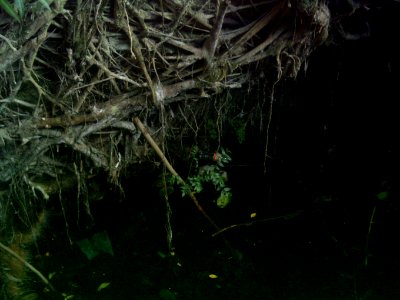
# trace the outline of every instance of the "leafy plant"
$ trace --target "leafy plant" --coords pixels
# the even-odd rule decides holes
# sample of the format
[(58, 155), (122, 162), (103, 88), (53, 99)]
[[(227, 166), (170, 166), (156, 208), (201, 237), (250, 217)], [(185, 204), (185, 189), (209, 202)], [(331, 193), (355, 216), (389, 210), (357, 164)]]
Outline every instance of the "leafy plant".
[(214, 155), (214, 161), (216, 161), (217, 165), (221, 167), (224, 167), (225, 164), (229, 163), (232, 159), (230, 155), (230, 151), (223, 148), (222, 149), (221, 147), (220, 152), (215, 152)]
[[(19, 22), (21, 21), (21, 19), (17, 12), (15, 10), (13, 6), (6, 0), (0, 0), (0, 7), (10, 16), (14, 19)], [(16, 1), (16, 6), (19, 7), (20, 7), (22, 1), (21, 0), (17, 0), (19, 1)], [(21, 11), (18, 12), (21, 14)], [(23, 2), (22, 5), (23, 7)]]
[[(217, 152), (205, 155), (197, 146), (194, 146), (191, 151), (191, 157), (192, 161), (191, 170), (192, 175), (187, 177), (186, 184), (181, 185), (182, 197), (189, 196), (193, 193), (197, 194), (202, 192), (204, 189), (204, 183), (211, 183), (219, 194), (219, 196), (215, 202), (218, 207), (223, 208), (227, 206), (230, 202), (232, 197), (231, 189), (227, 185), (227, 172), (222, 169), (225, 165), (231, 161), (230, 152), (222, 148)], [(179, 180), (176, 176), (170, 175), (165, 177), (165, 184), (159, 180), (157, 186), (160, 190), (160, 194), (170, 194), (176, 184), (179, 184)], [(214, 164), (203, 165), (199, 167), (199, 161), (201, 157), (205, 157), (214, 162)]]
[(211, 183), (214, 187), (220, 194), (220, 195), (216, 201), (217, 206), (223, 208), (230, 203), (232, 196), (231, 189), (226, 186), (227, 180), (228, 180), (226, 171), (222, 169), (225, 165), (231, 161), (231, 158), (229, 152), (223, 148), (218, 152), (216, 152), (212, 155), (212, 159), (216, 164), (205, 165), (198, 168), (199, 158), (201, 152), (197, 146), (192, 149), (192, 158), (194, 162), (195, 170), (195, 175), (188, 177), (187, 181), (188, 185), (182, 187), (182, 196), (189, 195), (190, 191), (197, 193), (203, 192), (203, 183)]

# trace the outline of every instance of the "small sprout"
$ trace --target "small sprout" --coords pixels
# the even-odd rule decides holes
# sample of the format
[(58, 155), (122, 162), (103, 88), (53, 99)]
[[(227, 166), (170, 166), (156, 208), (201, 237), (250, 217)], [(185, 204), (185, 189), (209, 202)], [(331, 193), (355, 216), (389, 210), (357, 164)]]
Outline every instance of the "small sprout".
[(213, 274), (209, 274), (209, 278), (213, 279), (217, 279), (219, 277), (217, 275)]

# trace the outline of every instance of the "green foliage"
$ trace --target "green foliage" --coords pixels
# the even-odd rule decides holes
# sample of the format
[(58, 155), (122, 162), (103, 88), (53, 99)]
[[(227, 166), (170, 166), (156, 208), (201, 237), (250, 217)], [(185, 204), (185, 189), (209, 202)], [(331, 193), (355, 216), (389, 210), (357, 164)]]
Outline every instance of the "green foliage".
[(183, 185), (182, 187), (181, 185), (182, 197), (183, 197), (187, 195), (190, 195), (191, 191), (192, 193), (191, 186), (189, 185)]
[(51, 10), (50, 6), (49, 5), (50, 0), (46, 1), (48, 0), (38, 0), (39, 4), (40, 2), (42, 6), (49, 10)]
[[(7, 0), (0, 0), (0, 7), (10, 16), (17, 22), (21, 22), (21, 21), (25, 14), (25, 2), (27, 1), (21, 0), (14, 0), (14, 4), (12, 4)], [(53, 2), (51, 1), (53, 0), (38, 0), (37, 3), (40, 3), (42, 7), (43, 7), (49, 10), (51, 9), (49, 3)]]
[(201, 154), (200, 149), (196, 146), (194, 146), (191, 151), (191, 158), (192, 162), (191, 167), (191, 175), (186, 180), (186, 184), (182, 184), (176, 176), (162, 174), (161, 177), (156, 184), (160, 191), (160, 195), (170, 194), (174, 191), (174, 185), (181, 184), (181, 189), (182, 197), (190, 195), (192, 193), (201, 193), (204, 189), (204, 183), (211, 183), (219, 194), (219, 198), (215, 201), (218, 207), (223, 208), (230, 203), (232, 196), (231, 189), (226, 186), (228, 178), (227, 177), (227, 172), (222, 169), (225, 165), (231, 161), (230, 152), (222, 148), (217, 152), (210, 156), (210, 159), (216, 163), (199, 167), (199, 161)]
[(18, 13), (20, 17), (23, 17), (25, 13), (25, 9), (24, 0), (15, 0), (14, 3), (14, 4), (17, 9)]
[(225, 164), (229, 163), (232, 159), (230, 155), (230, 151), (223, 148), (221, 148), (220, 151), (215, 153), (215, 159), (217, 163), (218, 166), (223, 167), (224, 167)]
[(377, 196), (378, 200), (382, 200), (381, 201), (385, 200), (389, 197), (389, 193), (388, 191), (384, 191), (377, 194)]
[(101, 283), (97, 289), (98, 292), (108, 287), (108, 285), (109, 287), (111, 283), (109, 282), (104, 282), (102, 283)]
[(227, 206), (230, 203), (232, 195), (230, 191), (230, 188), (226, 187), (225, 187), (221, 193), (219, 197), (216, 202), (217, 206), (221, 208), (223, 208)]
[[(21, 21), (21, 19), (19, 15), (17, 13), (12, 5), (6, 0), (0, 0), (0, 7), (10, 16), (15, 20), (19, 22)], [(15, 2), (23, 2), (20, 0), (18, 1)], [(17, 7), (19, 6), (17, 5), (16, 5)], [(21, 14), (21, 11), (20, 12)]]
[(230, 162), (231, 158), (229, 153), (230, 152), (222, 148), (219, 152), (214, 153), (214, 160), (217, 164), (210, 165), (206, 165), (199, 167), (198, 166), (200, 150), (197, 146), (193, 148), (191, 153), (193, 162), (195, 169), (194, 175), (188, 177), (187, 182), (189, 183), (185, 186), (182, 186), (182, 196), (188, 195), (192, 192), (197, 193), (201, 193), (203, 190), (203, 183), (211, 183), (214, 187), (220, 194), (216, 202), (217, 206), (222, 208), (227, 206), (232, 198), (231, 189), (226, 186), (227, 180), (227, 173), (222, 169), (224, 165)]

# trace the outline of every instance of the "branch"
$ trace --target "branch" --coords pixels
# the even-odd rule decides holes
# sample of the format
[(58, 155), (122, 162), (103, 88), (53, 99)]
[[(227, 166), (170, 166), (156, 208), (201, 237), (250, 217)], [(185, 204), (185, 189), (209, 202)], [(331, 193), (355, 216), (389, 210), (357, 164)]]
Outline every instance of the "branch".
[(290, 214), (273, 217), (268, 218), (264, 219), (247, 222), (243, 223), (235, 224), (228, 226), (222, 229), (221, 229), (213, 234), (212, 233), (212, 237), (214, 237), (228, 230), (235, 228), (247, 226), (251, 226), (260, 223), (262, 223), (276, 220), (283, 219), (287, 220), (293, 218), (297, 216), (304, 211), (302, 210), (295, 212)]
[(229, 3), (229, 1), (223, 1), (223, 2), (219, 7), (216, 19), (216, 21), (208, 39), (206, 41), (204, 45), (204, 49), (209, 66), (212, 62), (213, 58), (214, 58), (216, 49), (218, 45), (218, 42), (220, 38), (222, 27), (225, 16)]

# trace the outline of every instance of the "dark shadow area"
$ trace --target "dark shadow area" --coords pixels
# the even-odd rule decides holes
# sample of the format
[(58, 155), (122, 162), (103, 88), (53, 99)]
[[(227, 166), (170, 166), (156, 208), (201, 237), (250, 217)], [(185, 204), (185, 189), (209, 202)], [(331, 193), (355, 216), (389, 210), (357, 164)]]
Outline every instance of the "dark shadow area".
[[(400, 300), (399, 247), (397, 241), (400, 224), (399, 161), (398, 130), (400, 124), (396, 107), (400, 74), (399, 47), (396, 42), (400, 25), (397, 17), (399, 4), (373, 12), (370, 38), (321, 47), (310, 59), (307, 67), (296, 79), (283, 82), (277, 88), (269, 134), (268, 157), (264, 166), (266, 131), (248, 127), (245, 140), (241, 145), (228, 134), (223, 143), (232, 153), (232, 163), (226, 166), (233, 195), (232, 203), (223, 210), (205, 202), (204, 206), (221, 228), (235, 224), (248, 223), (211, 238), (214, 232), (187, 197), (182, 199), (178, 188), (171, 196), (174, 256), (168, 256), (165, 203), (154, 184), (160, 170), (121, 181), (125, 196), (115, 190), (105, 191), (101, 201), (92, 204), (93, 226), (86, 231), (71, 223), (71, 235), (84, 232), (88, 236), (96, 232), (106, 231), (112, 243), (114, 255), (102, 254), (89, 261), (76, 245), (67, 246), (68, 238), (62, 216), (49, 217), (49, 225), (55, 229), (40, 241), (40, 255), (37, 260), (45, 275), (55, 273), (52, 282), (57, 289), (76, 299), (191, 299), (356, 300)], [(98, 292), (101, 283), (111, 284)]]

